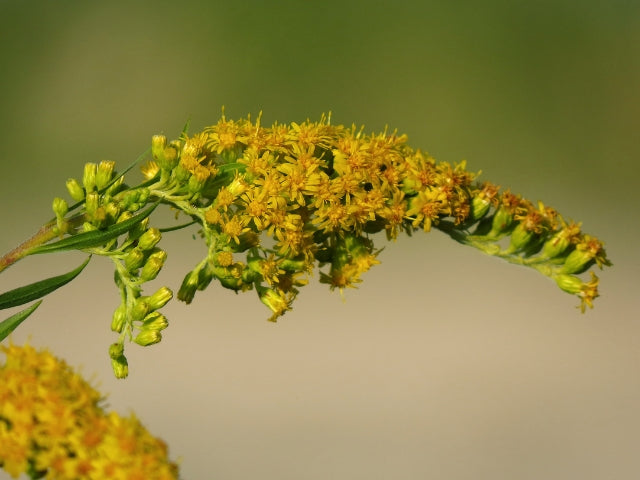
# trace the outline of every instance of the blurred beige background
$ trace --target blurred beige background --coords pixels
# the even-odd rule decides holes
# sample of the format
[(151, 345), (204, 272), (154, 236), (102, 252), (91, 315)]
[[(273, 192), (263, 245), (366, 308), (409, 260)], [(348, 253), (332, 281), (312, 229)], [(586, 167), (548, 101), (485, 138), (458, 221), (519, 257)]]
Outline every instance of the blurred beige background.
[[(312, 119), (331, 109), (334, 123), (365, 124), (369, 132), (389, 126), (409, 134), (411, 144), (449, 162), (467, 158), (470, 170), (483, 170), (483, 177), (552, 206), (604, 240), (615, 267), (602, 273), (601, 295), (594, 310), (580, 316), (576, 301), (536, 272), (512, 266), (458, 245), (437, 232), (402, 239), (383, 250), (381, 264), (366, 274), (361, 289), (347, 292), (345, 301), (316, 282), (304, 288), (293, 311), (273, 325), (253, 292), (236, 296), (213, 285), (189, 306), (174, 302), (164, 309), (171, 322), (161, 344), (146, 348), (129, 345), (130, 376), (125, 382), (113, 379), (107, 354), (110, 318), (118, 300), (109, 262), (96, 258), (77, 281), (51, 295), (14, 335), (12, 340), (49, 348), (100, 384), (113, 408), (124, 414), (134, 410), (152, 432), (166, 440), (186, 479), (574, 479), (636, 479), (640, 474), (640, 327), (638, 317), (638, 173), (640, 98), (640, 3), (632, 1), (537, 1), (378, 2), (374, 1), (272, 2), (60, 2), (0, 0), (0, 162), (0, 250), (7, 251), (51, 217), (51, 198), (65, 195), (65, 179), (80, 176), (85, 162), (112, 159), (123, 167), (146, 149), (154, 132), (176, 137), (189, 117), (194, 131), (218, 120), (222, 104), (230, 118), (264, 111), (264, 122)], [(84, 257), (60, 254), (23, 260), (0, 276), (0, 291), (68, 270)], [(184, 231), (164, 236), (170, 259), (159, 281), (175, 288), (204, 252), (202, 246)]]

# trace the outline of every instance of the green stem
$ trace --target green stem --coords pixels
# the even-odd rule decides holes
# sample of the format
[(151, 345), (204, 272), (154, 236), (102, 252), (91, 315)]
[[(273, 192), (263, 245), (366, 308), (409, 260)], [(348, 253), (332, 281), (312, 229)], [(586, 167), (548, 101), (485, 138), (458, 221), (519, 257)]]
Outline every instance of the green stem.
[[(0, 258), (0, 272), (1, 272), (21, 259), (30, 254), (33, 249), (46, 243), (60, 235), (56, 228), (57, 220), (51, 220), (45, 224), (31, 237), (20, 244)], [(69, 228), (75, 228), (82, 224), (85, 218), (84, 214), (78, 214), (68, 220)]]
[(51, 221), (41, 227), (37, 233), (4, 255), (0, 259), (0, 272), (7, 268), (29, 254), (32, 249), (45, 243), (51, 240), (57, 236), (57, 232), (55, 231), (56, 223), (55, 221)]

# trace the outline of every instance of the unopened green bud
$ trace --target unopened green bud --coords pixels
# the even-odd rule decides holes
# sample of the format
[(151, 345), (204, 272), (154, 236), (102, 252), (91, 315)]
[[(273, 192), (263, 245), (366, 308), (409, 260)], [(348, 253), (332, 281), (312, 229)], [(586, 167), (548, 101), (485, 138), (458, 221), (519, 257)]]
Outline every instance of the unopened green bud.
[(111, 330), (118, 333), (122, 333), (126, 323), (126, 304), (121, 304), (115, 311), (112, 318)]
[(214, 273), (213, 273), (211, 264), (208, 262), (198, 271), (198, 277), (197, 290), (201, 291), (205, 290), (210, 283), (214, 277)]
[(140, 331), (140, 333), (134, 338), (134, 342), (142, 346), (147, 346), (155, 344), (160, 342), (162, 338), (160, 331), (152, 329), (145, 329)]
[(152, 310), (149, 305), (146, 297), (139, 297), (136, 301), (130, 313), (132, 321), (142, 321), (147, 315)]
[(243, 290), (246, 288), (243, 280), (242, 279), (242, 269), (232, 267), (214, 267), (212, 270), (214, 275), (220, 282), (223, 287), (236, 291)]
[(148, 257), (141, 270), (139, 276), (142, 281), (147, 282), (155, 279), (163, 266), (166, 260), (167, 256), (166, 252), (158, 249)]
[(141, 327), (142, 330), (155, 330), (159, 331), (164, 329), (168, 327), (168, 322), (165, 316), (157, 312), (153, 312), (146, 316)]
[(68, 211), (68, 205), (66, 201), (61, 198), (58, 197), (54, 198), (52, 207), (57, 219), (62, 220)]
[(132, 207), (137, 205), (140, 197), (140, 190), (136, 189), (137, 190), (126, 191), (128, 192), (124, 193), (121, 201), (121, 205), (123, 209), (132, 211), (136, 209)]
[(125, 379), (128, 375), (128, 363), (126, 358), (124, 355), (115, 359), (111, 359), (112, 369), (116, 378), (121, 379)]
[(164, 150), (164, 161), (158, 163), (161, 168), (167, 170), (173, 170), (178, 163), (179, 160), (178, 155), (179, 148), (174, 145), (168, 145)]
[(124, 351), (124, 345), (121, 343), (115, 343), (109, 346), (109, 355), (111, 359), (112, 368), (117, 379), (127, 378), (128, 374), (128, 362), (126, 358), (123, 353)]
[(161, 239), (161, 235), (160, 231), (156, 228), (149, 228), (146, 232), (142, 234), (138, 240), (138, 246), (141, 250), (145, 251), (153, 249), (160, 240)]
[(87, 194), (85, 204), (85, 209), (89, 218), (94, 217), (98, 209), (99, 205), (99, 194), (96, 192), (91, 192)]
[(511, 239), (509, 251), (512, 252), (520, 251), (526, 249), (530, 244), (532, 240), (535, 240), (535, 232), (527, 230), (523, 223), (519, 223), (514, 229), (511, 235)]
[(196, 175), (193, 175), (189, 178), (187, 187), (188, 191), (193, 194), (198, 193), (202, 190), (206, 182), (206, 178), (201, 177)]
[(554, 276), (554, 279), (559, 287), (564, 291), (573, 294), (579, 294), (582, 290), (584, 283), (580, 278), (574, 275), (564, 274), (559, 274)]
[(165, 287), (162, 287), (158, 290), (147, 299), (147, 303), (150, 309), (150, 310), (154, 311), (161, 308), (169, 302), (173, 296), (173, 292), (169, 288)]
[(476, 196), (471, 200), (471, 206), (470, 219), (475, 222), (483, 218), (489, 211), (491, 206), (491, 202), (487, 198), (483, 198)]
[(488, 236), (497, 236), (501, 234), (506, 233), (510, 230), (514, 219), (513, 214), (507, 209), (501, 206), (496, 212), (493, 218), (492, 223), (492, 228)]
[(153, 135), (151, 143), (151, 151), (153, 159), (160, 163), (164, 158), (164, 150), (167, 143), (167, 138), (163, 135)]
[(114, 343), (110, 345), (109, 350), (109, 355), (111, 359), (117, 358), (123, 355), (124, 349), (124, 344), (122, 343)]
[(72, 199), (76, 201), (80, 201), (84, 200), (85, 194), (84, 190), (76, 179), (72, 178), (67, 180), (66, 185), (68, 191)]
[(562, 273), (571, 274), (575, 273), (579, 274), (587, 270), (595, 262), (593, 255), (591, 255), (589, 251), (577, 248), (566, 257), (562, 270)]
[(96, 187), (96, 183), (97, 165), (94, 163), (86, 163), (84, 169), (83, 180), (83, 184), (85, 189), (87, 193), (94, 191)]
[(132, 272), (138, 269), (144, 264), (145, 260), (145, 254), (140, 248), (136, 247), (128, 251), (124, 258), (124, 264), (127, 271)]
[(100, 190), (106, 187), (111, 180), (112, 179), (115, 165), (115, 162), (111, 161), (101, 161), (96, 170), (95, 184), (97, 189)]
[(225, 288), (232, 290), (236, 292), (240, 291), (244, 291), (250, 289), (250, 285), (247, 285), (242, 278), (238, 278), (231, 276), (229, 277), (219, 277), (220, 284)]
[(178, 299), (188, 304), (192, 301), (195, 295), (198, 285), (198, 278), (199, 270), (195, 270), (188, 273), (185, 277), (182, 283), (177, 295)]
[(170, 171), (178, 164), (178, 153), (179, 147), (174, 144), (174, 142), (168, 145), (166, 137), (162, 135), (156, 135), (152, 137), (152, 145), (151, 149), (153, 158), (161, 169)]
[(565, 253), (571, 244), (570, 240), (564, 232), (560, 231), (548, 240), (545, 243), (542, 250), (542, 255), (550, 259), (555, 258)]

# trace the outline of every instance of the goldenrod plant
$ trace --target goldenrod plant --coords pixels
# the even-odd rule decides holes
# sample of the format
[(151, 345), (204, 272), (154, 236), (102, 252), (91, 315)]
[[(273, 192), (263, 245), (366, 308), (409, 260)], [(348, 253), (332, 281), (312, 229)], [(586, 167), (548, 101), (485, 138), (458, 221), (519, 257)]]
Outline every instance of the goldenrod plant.
[[(143, 290), (144, 284), (156, 278), (168, 255), (161, 247), (161, 235), (196, 223), (208, 254), (185, 275), (176, 297), (188, 304), (215, 279), (224, 287), (238, 292), (253, 290), (270, 312), (271, 322), (290, 310), (301, 287), (319, 270), (318, 280), (339, 291), (359, 284), (363, 273), (379, 262), (381, 233), (390, 241), (402, 234), (438, 229), (458, 242), (507, 261), (532, 268), (554, 281), (561, 289), (579, 298), (582, 312), (598, 295), (598, 279), (592, 272), (586, 280), (581, 275), (593, 268), (610, 265), (601, 241), (581, 231), (581, 225), (564, 219), (556, 210), (541, 203), (534, 203), (486, 181), (482, 182), (461, 163), (436, 162), (428, 153), (409, 147), (406, 135), (388, 131), (369, 135), (361, 128), (333, 125), (327, 115), (317, 121), (263, 126), (260, 119), (228, 120), (223, 114), (218, 123), (192, 135), (184, 131), (179, 139), (170, 141), (162, 134), (152, 137), (149, 159), (141, 158), (144, 180), (136, 186), (125, 183), (125, 175), (132, 166), (117, 174), (114, 162), (86, 163), (81, 180), (69, 179), (66, 185), (71, 202), (62, 198), (53, 199), (54, 218), (32, 237), (0, 259), (0, 272), (25, 256), (77, 249), (89, 256), (83, 264), (67, 273), (1, 294), (0, 309), (35, 301), (76, 277), (92, 256), (107, 257), (115, 266), (115, 282), (122, 299), (112, 315), (111, 328), (118, 338), (108, 349), (116, 378), (128, 376), (125, 340), (147, 347), (160, 341), (169, 321), (160, 311), (174, 295), (168, 286), (147, 294)], [(160, 205), (170, 206), (185, 219), (182, 224), (164, 229), (151, 223), (151, 215)], [(38, 303), (0, 323), (0, 339), (4, 338), (37, 307)]]

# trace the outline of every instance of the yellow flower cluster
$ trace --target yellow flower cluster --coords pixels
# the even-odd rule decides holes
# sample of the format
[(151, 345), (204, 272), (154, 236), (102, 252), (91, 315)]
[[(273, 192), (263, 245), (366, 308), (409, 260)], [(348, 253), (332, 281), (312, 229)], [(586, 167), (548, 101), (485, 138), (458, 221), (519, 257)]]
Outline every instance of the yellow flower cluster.
[[(331, 125), (329, 119), (264, 127), (249, 118), (234, 122), (223, 117), (216, 125), (168, 144), (165, 137), (155, 136), (151, 145), (155, 160), (145, 168), (150, 178), (160, 178), (164, 189), (188, 197), (203, 225), (203, 235), (210, 248), (209, 257), (187, 276), (177, 297), (188, 302), (215, 277), (226, 287), (242, 291), (256, 288), (261, 300), (273, 311), (272, 321), (291, 308), (291, 303), (316, 264), (330, 268), (320, 272), (320, 281), (338, 289), (356, 286), (362, 274), (378, 261), (371, 234), (383, 232), (392, 240), (402, 233), (438, 228), (459, 241), (516, 263), (531, 266), (553, 278), (562, 289), (581, 297), (583, 310), (597, 295), (597, 279), (585, 283), (575, 276), (594, 264), (609, 265), (601, 242), (582, 233), (578, 225), (565, 222), (553, 209), (527, 201), (488, 182), (476, 183), (474, 174), (467, 171), (465, 162), (456, 165), (435, 161), (430, 155), (407, 146), (407, 137), (394, 132), (368, 135), (358, 128)], [(498, 241), (510, 236), (510, 246), (502, 251)], [(246, 262), (231, 255), (247, 251)], [(578, 261), (570, 267), (568, 257)]]
[(0, 346), (7, 358), (0, 367), (0, 466), (15, 479), (24, 472), (32, 478), (67, 479), (118, 479), (127, 480), (178, 479), (178, 467), (167, 459), (167, 446), (148, 432), (134, 415), (124, 419), (113, 412), (107, 413), (100, 407), (103, 397), (65, 363), (47, 351), (36, 351), (32, 346)]

